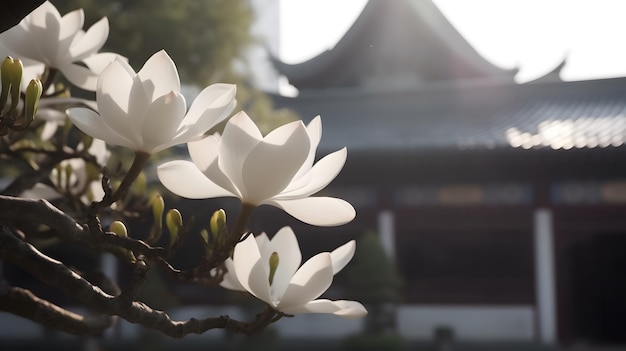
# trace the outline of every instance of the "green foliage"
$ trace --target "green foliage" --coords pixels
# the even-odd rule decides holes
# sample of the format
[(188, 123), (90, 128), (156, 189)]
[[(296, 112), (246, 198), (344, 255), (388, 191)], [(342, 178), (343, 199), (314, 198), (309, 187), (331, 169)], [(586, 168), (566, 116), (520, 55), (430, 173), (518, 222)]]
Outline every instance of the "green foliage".
[(203, 87), (216, 82), (232, 83), (237, 84), (237, 98), (239, 105), (235, 111), (245, 110), (258, 124), (261, 131), (265, 133), (281, 125), (299, 118), (295, 112), (285, 109), (275, 110), (271, 99), (264, 93), (249, 86), (249, 77), (243, 76), (234, 68), (234, 62), (241, 62), (245, 51), (255, 42), (249, 30), (253, 20), (253, 13), (248, 0), (135, 0), (131, 1), (113, 0), (68, 0), (54, 2), (62, 15), (77, 8), (83, 8), (86, 16), (86, 25), (90, 26), (104, 16), (108, 17), (110, 28), (108, 40), (101, 51), (115, 52), (127, 57), (131, 66), (138, 71), (149, 56), (164, 48), (177, 65), (181, 81), (185, 84)]
[(346, 268), (347, 277), (349, 281), (350, 295), (352, 298), (365, 304), (380, 304), (397, 303), (401, 301), (400, 291), (402, 283), (394, 262), (389, 258), (381, 244), (376, 233), (368, 232), (359, 239), (355, 255), (349, 267)]
[(54, 2), (61, 14), (80, 8), (84, 9), (87, 25), (91, 25), (104, 16), (108, 17), (110, 28), (109, 37), (102, 51), (116, 52), (128, 57), (130, 65), (137, 69), (152, 54), (162, 49), (166, 50), (177, 64), (182, 81), (203, 86), (222, 79), (230, 74), (233, 60), (241, 56), (252, 40), (249, 29), (254, 16), (247, 0), (192, 0), (188, 1), (170, 0), (135, 0), (131, 1), (111, 0), (69, 0)]

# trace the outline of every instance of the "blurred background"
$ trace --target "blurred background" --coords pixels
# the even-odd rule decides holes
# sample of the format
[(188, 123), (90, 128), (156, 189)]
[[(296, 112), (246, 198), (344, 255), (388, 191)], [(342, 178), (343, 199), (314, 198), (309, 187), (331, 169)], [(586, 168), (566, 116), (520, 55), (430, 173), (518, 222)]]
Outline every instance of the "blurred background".
[[(626, 78), (626, 50), (623, 43), (623, 1), (544, 1), (360, 0), (324, 1), (280, 0), (108, 1), (53, 1), (62, 14), (83, 6), (88, 26), (106, 14), (112, 27), (105, 49), (125, 55), (136, 70), (153, 53), (164, 47), (176, 62), (191, 100), (199, 88), (218, 81), (238, 83), (238, 103), (268, 131), (287, 121), (322, 116), (323, 134), (317, 157), (347, 146), (349, 157), (343, 171), (324, 193), (346, 199), (358, 209), (355, 221), (337, 228), (319, 228), (303, 224), (275, 209), (262, 207), (256, 212), (250, 227), (272, 235), (284, 225), (291, 225), (298, 236), (305, 258), (357, 238), (357, 255), (337, 277), (326, 297), (361, 300), (371, 312), (365, 320), (349, 321), (333, 316), (302, 315), (280, 321), (252, 339), (214, 331), (176, 341), (123, 322), (97, 339), (77, 338), (50, 331), (16, 317), (0, 313), (0, 341), (16, 349), (31, 347), (44, 338), (47, 349), (62, 348), (155, 350), (208, 348), (240, 350), (395, 350), (586, 350), (626, 348)], [(251, 298), (221, 290), (182, 285), (154, 272), (140, 298), (168, 311), (177, 319), (223, 314), (248, 318), (257, 312)], [(228, 200), (181, 200), (164, 193), (172, 207), (207, 220), (213, 210), (222, 206), (233, 219), (239, 203)], [(123, 281), (128, 273), (114, 258), (87, 255), (76, 259), (78, 265), (92, 265)], [(181, 268), (193, 265), (202, 253), (196, 242), (190, 242), (174, 263)], [(14, 280), (26, 279), (16, 270)]]

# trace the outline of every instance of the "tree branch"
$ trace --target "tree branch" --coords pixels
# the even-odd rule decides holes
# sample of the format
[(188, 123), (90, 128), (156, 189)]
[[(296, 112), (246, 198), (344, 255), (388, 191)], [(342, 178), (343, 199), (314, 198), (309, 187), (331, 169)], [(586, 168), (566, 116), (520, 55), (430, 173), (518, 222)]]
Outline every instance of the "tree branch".
[[(60, 290), (95, 312), (107, 315), (117, 315), (132, 323), (137, 323), (149, 328), (156, 329), (171, 337), (180, 338), (192, 333), (200, 334), (212, 329), (221, 328), (237, 333), (251, 334), (261, 330), (281, 317), (281, 314), (268, 307), (263, 312), (258, 314), (254, 322), (243, 322), (234, 320), (227, 316), (201, 319), (192, 319), (185, 321), (174, 321), (163, 311), (154, 310), (145, 304), (135, 301), (129, 304), (124, 298), (120, 299), (106, 293), (83, 278), (61, 263), (44, 255), (31, 245), (19, 239), (4, 226), (0, 226), (0, 257), (19, 266), (43, 282)], [(55, 325), (56, 328), (62, 329), (64, 325)]]
[(38, 297), (28, 290), (16, 287), (12, 287), (0, 290), (0, 310), (14, 314), (31, 320), (42, 325), (50, 328), (57, 329), (61, 326), (63, 331), (73, 334), (80, 335), (96, 335), (113, 325), (114, 318), (110, 316), (96, 315), (83, 316), (67, 310)]

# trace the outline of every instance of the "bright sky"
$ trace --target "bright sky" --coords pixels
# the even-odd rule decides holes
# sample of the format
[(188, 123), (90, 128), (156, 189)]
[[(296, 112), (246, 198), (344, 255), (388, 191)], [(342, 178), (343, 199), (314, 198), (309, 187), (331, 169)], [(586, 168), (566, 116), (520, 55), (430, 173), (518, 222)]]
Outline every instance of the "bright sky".
[[(444, 14), (477, 51), (494, 64), (503, 68), (520, 67), (516, 80), (520, 83), (537, 78), (550, 71), (567, 56), (568, 62), (562, 72), (563, 80), (578, 80), (626, 76), (626, 1), (613, 0), (433, 0)], [(280, 55), (283, 60), (291, 63), (302, 62), (335, 45), (363, 9), (367, 0), (280, 0)]]

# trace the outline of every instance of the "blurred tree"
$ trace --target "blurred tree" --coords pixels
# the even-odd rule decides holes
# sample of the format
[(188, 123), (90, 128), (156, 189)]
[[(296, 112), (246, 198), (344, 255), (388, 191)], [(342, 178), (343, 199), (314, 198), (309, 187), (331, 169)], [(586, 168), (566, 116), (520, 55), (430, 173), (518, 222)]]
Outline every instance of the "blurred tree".
[(376, 233), (372, 232), (367, 232), (359, 239), (354, 259), (346, 271), (349, 289), (349, 296), (366, 305), (369, 312), (366, 322), (366, 329), (370, 332), (382, 332), (394, 328), (393, 321), (389, 320), (393, 315), (393, 308), (401, 299), (400, 290), (402, 286), (402, 281), (399, 275), (394, 262), (387, 254), (382, 246)]
[(202, 87), (218, 82), (236, 83), (238, 87), (238, 109), (245, 109), (264, 131), (298, 118), (295, 113), (287, 110), (274, 110), (272, 101), (266, 94), (257, 90), (250, 86), (248, 77), (235, 68), (237, 64), (247, 64), (244, 58), (246, 51), (255, 41), (250, 32), (250, 27), (254, 18), (254, 14), (248, 0), (136, 0), (132, 1), (114, 0), (67, 0), (63, 1), (53, 1), (62, 14), (80, 8), (84, 9), (87, 25), (91, 25), (104, 16), (108, 17), (110, 28), (109, 37), (102, 51), (116, 52), (127, 57), (131, 66), (137, 70), (141, 68), (137, 66), (158, 50), (165, 49), (177, 65), (181, 79), (184, 84)]

